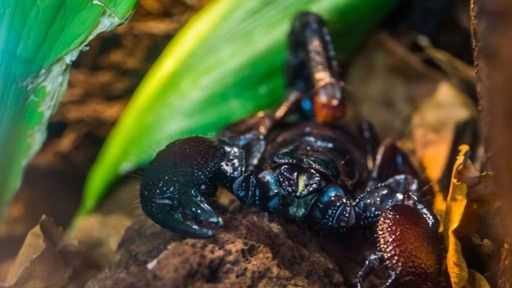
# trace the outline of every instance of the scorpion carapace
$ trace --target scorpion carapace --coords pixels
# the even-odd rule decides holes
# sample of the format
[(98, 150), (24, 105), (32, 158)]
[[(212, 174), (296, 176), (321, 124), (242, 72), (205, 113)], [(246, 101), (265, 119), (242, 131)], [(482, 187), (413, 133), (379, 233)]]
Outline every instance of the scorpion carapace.
[(191, 137), (173, 142), (160, 152), (146, 170), (141, 185), (141, 202), (143, 211), (155, 222), (168, 230), (192, 237), (211, 237), (222, 225), (222, 221), (208, 204), (218, 185), (223, 185), (235, 195), (243, 204), (281, 215), (293, 220), (306, 222), (323, 230), (344, 231), (352, 227), (374, 224), (385, 210), (399, 204), (414, 207), (431, 226), (435, 225), (434, 218), (420, 201), (420, 177), (404, 152), (390, 140), (381, 143), (371, 124), (363, 121), (356, 133), (343, 123), (346, 108), (343, 83), (339, 78), (339, 68), (330, 36), (322, 19), (313, 13), (301, 13), (294, 20), (289, 37), (289, 53), (287, 65), (287, 98), (275, 112), (260, 113), (227, 127), (217, 138), (212, 140), (202, 137)]

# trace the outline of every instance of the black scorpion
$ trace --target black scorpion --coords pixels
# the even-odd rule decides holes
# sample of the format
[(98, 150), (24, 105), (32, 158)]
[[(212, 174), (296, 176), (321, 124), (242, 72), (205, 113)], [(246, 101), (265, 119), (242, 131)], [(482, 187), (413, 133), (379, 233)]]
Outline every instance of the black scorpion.
[[(370, 122), (363, 122), (353, 132), (343, 121), (346, 111), (344, 84), (339, 78), (340, 73), (331, 38), (322, 19), (313, 13), (302, 13), (294, 20), (289, 37), (289, 54), (286, 73), (288, 90), (286, 100), (274, 113), (260, 113), (230, 126), (215, 139), (200, 137), (185, 138), (171, 143), (157, 155), (145, 172), (141, 185), (140, 196), (143, 211), (155, 222), (168, 230), (192, 237), (204, 238), (213, 236), (223, 223), (208, 203), (219, 185), (227, 187), (243, 204), (281, 215), (293, 220), (307, 222), (322, 230), (343, 231), (353, 227), (375, 224), (383, 213), (390, 216), (383, 223), (408, 223), (395, 211), (406, 211), (415, 222), (425, 221), (425, 228), (413, 230), (430, 235), (435, 234), (435, 219), (422, 202), (420, 190), (421, 178), (406, 154), (392, 140), (381, 143)], [(380, 253), (371, 257), (360, 274), (361, 278), (365, 276), (370, 266), (386, 255)], [(402, 208), (392, 208), (405, 206), (416, 208), (412, 211)], [(435, 248), (435, 244), (427, 243), (423, 246)]]

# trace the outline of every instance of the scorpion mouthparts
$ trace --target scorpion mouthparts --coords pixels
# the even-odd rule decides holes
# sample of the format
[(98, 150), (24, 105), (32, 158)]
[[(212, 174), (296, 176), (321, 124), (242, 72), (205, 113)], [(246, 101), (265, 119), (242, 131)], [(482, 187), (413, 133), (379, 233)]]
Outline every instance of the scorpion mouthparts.
[(215, 230), (220, 228), (223, 226), (223, 222), (221, 218), (217, 216), (215, 216), (206, 220), (201, 223), (201, 226), (206, 229)]

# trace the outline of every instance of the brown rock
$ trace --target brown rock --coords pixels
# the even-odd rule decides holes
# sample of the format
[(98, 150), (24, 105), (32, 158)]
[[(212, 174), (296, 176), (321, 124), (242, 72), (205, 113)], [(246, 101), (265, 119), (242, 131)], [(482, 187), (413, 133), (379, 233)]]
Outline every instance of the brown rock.
[(162, 229), (144, 217), (139, 217), (127, 230), (118, 247), (119, 261), (90, 281), (86, 287), (116, 288), (127, 287), (277, 287), (344, 287), (344, 281), (336, 265), (320, 248), (319, 240), (305, 227), (285, 222), (261, 212), (245, 211), (223, 215), (224, 227), (212, 239), (187, 239)]

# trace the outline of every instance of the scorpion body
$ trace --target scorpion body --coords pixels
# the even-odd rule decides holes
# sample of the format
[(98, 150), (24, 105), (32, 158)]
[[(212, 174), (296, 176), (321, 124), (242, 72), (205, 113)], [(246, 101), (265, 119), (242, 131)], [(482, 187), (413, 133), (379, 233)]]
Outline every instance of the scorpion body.
[[(409, 260), (400, 258), (406, 242), (385, 235), (400, 232), (400, 220), (410, 214), (413, 219), (421, 218), (427, 224), (413, 230), (411, 241), (425, 241), (418, 238), (435, 230), (435, 219), (421, 201), (420, 189), (421, 179), (406, 154), (392, 141), (380, 142), (371, 124), (363, 121), (354, 131), (342, 121), (346, 111), (343, 84), (338, 78), (340, 73), (330, 36), (321, 18), (312, 13), (302, 13), (295, 18), (289, 38), (290, 48), (287, 69), (288, 95), (282, 105), (273, 113), (261, 113), (229, 126), (215, 139), (200, 137), (190, 137), (173, 142), (159, 153), (145, 172), (141, 185), (141, 205), (144, 212), (155, 222), (168, 230), (192, 237), (211, 237), (222, 225), (222, 221), (208, 203), (219, 185), (223, 185), (235, 195), (243, 204), (281, 215), (290, 219), (309, 223), (323, 230), (344, 231), (356, 226), (366, 226), (377, 223), (379, 219), (390, 220), (379, 225), (378, 239), (382, 240), (379, 247), (384, 249), (386, 240), (398, 244), (390, 246), (401, 262)], [(371, 265), (366, 265), (360, 279), (365, 276)], [(431, 257), (425, 265), (437, 270), (431, 263)], [(392, 259), (381, 253), (379, 258)], [(403, 278), (408, 275), (393, 273)], [(412, 213), (401, 206), (413, 209)], [(397, 265), (388, 265), (392, 270)]]

